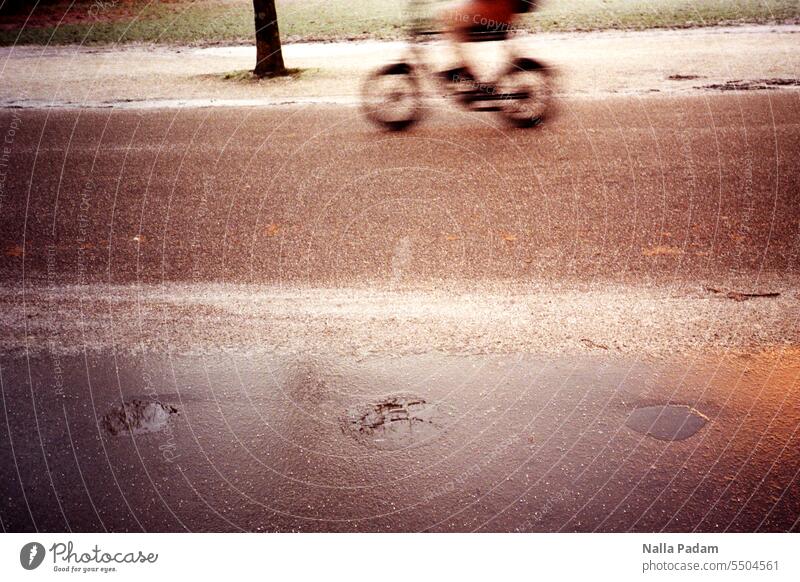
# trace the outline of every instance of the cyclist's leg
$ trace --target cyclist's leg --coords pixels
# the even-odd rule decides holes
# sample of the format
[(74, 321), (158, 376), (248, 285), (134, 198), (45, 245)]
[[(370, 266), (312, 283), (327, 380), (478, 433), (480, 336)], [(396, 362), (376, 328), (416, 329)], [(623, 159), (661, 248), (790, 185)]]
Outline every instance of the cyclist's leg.
[(507, 32), (514, 19), (514, 0), (469, 0), (447, 9), (443, 12), (443, 23), (455, 55), (458, 65), (451, 71), (469, 70), (470, 59), (466, 53), (466, 45), (476, 39), (476, 35)]
[(473, 26), (473, 21), (476, 11), (477, 0), (468, 0), (449, 7), (443, 11), (441, 19), (449, 45), (453, 53), (453, 59), (454, 65), (441, 73), (442, 77), (452, 82), (474, 78), (470, 70), (468, 57), (465, 46), (469, 39), (470, 32)]

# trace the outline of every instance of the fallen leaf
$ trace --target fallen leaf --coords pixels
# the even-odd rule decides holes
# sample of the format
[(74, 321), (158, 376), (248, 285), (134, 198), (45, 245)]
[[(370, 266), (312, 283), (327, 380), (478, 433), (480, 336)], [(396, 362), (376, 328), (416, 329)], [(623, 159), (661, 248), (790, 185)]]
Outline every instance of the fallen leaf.
[(594, 342), (593, 340), (587, 338), (583, 338), (579, 341), (589, 348), (595, 348), (599, 349), (608, 350), (608, 346)]
[(660, 246), (657, 246), (641, 250), (644, 256), (675, 256), (683, 254), (683, 252), (680, 248), (674, 247), (658, 245)]
[(23, 256), (24, 252), (23, 248), (19, 245), (14, 244), (7, 247), (5, 251), (5, 255), (9, 257), (19, 257)]

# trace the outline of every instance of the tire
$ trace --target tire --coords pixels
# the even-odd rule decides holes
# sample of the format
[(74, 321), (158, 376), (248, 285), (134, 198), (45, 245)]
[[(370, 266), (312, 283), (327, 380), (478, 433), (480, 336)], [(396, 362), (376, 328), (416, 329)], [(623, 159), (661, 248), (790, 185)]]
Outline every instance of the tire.
[(418, 78), (413, 66), (407, 63), (397, 63), (380, 68), (365, 79), (362, 91), (362, 107), (367, 118), (383, 129), (389, 131), (402, 131), (407, 129), (417, 122), (421, 116), (421, 94)]
[(498, 112), (511, 126), (519, 128), (530, 128), (541, 124), (547, 115), (552, 97), (552, 79), (547, 67), (533, 59), (520, 59), (515, 60), (497, 82), (497, 91), (499, 108)]

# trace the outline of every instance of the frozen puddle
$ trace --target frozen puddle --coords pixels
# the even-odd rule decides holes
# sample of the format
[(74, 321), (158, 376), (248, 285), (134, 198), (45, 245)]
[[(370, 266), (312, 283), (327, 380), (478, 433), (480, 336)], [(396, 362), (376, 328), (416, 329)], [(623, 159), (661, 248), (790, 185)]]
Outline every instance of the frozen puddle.
[(102, 426), (109, 433), (114, 436), (125, 433), (137, 435), (160, 431), (165, 428), (171, 415), (179, 413), (176, 407), (155, 401), (148, 401), (134, 400), (114, 408), (105, 415), (102, 420)]
[(436, 437), (445, 426), (444, 419), (449, 413), (440, 405), (430, 403), (420, 397), (405, 394), (389, 396), (377, 402), (348, 409), (345, 421), (345, 430), (361, 441), (383, 450), (394, 450), (422, 444)]
[(650, 406), (635, 409), (627, 419), (626, 426), (636, 431), (661, 440), (683, 440), (692, 436), (697, 432), (707, 423), (708, 419), (705, 415), (686, 405), (664, 405), (660, 406)]

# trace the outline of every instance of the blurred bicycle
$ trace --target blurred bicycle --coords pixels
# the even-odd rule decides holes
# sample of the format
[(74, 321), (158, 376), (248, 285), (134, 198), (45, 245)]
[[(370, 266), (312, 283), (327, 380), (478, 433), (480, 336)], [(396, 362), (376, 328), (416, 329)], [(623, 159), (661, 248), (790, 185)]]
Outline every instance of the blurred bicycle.
[[(494, 112), (512, 126), (522, 128), (536, 127), (545, 119), (552, 96), (552, 77), (550, 69), (539, 60), (517, 54), (514, 45), (513, 15), (528, 11), (535, 6), (533, 0), (469, 0), (448, 8), (433, 0), (411, 0), (410, 7), (409, 44), (406, 52), (398, 62), (383, 66), (368, 76), (363, 86), (362, 103), (366, 117), (384, 130), (399, 131), (406, 130), (422, 118), (425, 95), (429, 87), (453, 99), (464, 108), (478, 112)], [(495, 42), (501, 45), (503, 54), (499, 74), (489, 79), (480, 79), (462, 47), (463, 43)], [(432, 47), (441, 46), (441, 40), (451, 39), (449, 46), (460, 60), (455, 68), (436, 71), (429, 57)]]

